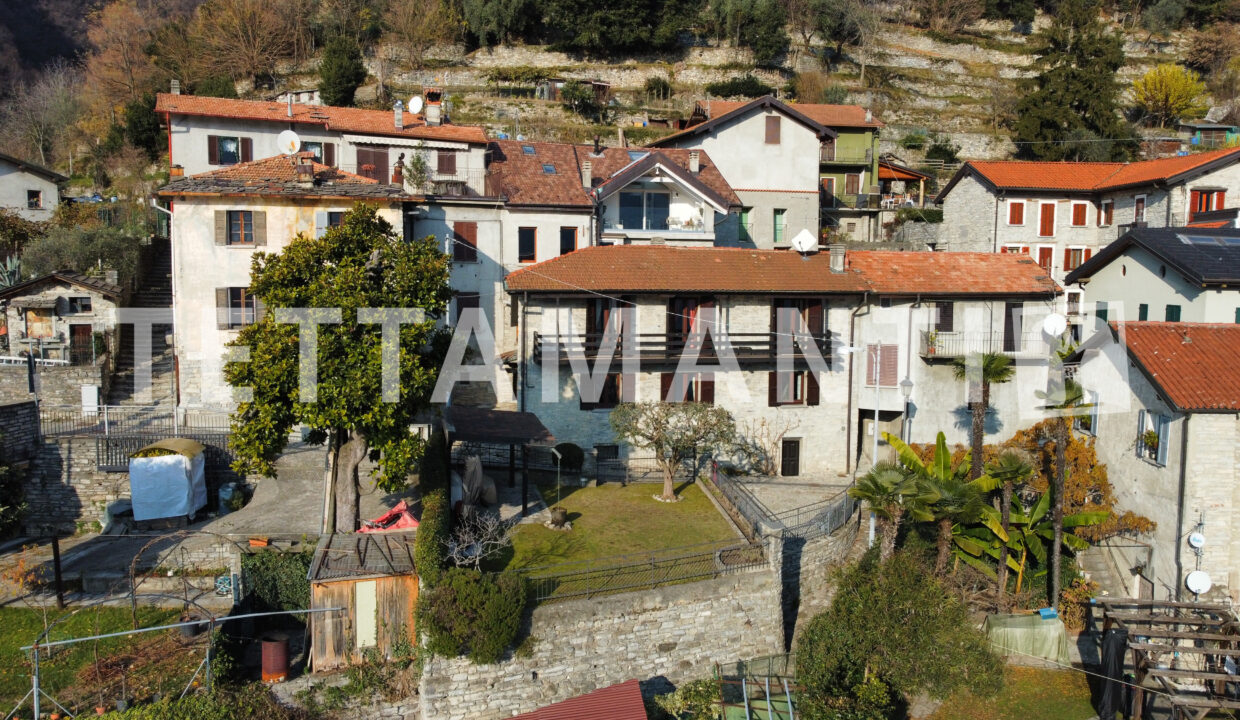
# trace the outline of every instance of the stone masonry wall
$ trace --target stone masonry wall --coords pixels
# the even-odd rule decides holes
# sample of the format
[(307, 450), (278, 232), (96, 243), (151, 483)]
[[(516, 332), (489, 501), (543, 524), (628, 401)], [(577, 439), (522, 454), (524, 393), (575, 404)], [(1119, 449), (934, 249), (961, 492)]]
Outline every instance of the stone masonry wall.
[(40, 446), (35, 467), (26, 480), (25, 490), (28, 509), (25, 520), (26, 532), (31, 534), (52, 532), (65, 533), (77, 532), (79, 522), (102, 522), (107, 503), (129, 494), (128, 473), (104, 473), (97, 469), (96, 440), (92, 437), (46, 439)]
[(536, 639), (532, 657), (511, 658), (491, 666), (477, 667), (464, 658), (436, 658), (427, 663), (420, 686), (422, 720), (489, 720), (512, 716), (633, 678), (678, 683), (708, 675), (715, 662), (729, 662), (783, 652), (779, 574), (765, 569), (716, 579), (604, 597), (542, 605), (534, 610), (530, 634)]
[[(81, 385), (95, 385), (100, 387), (101, 399), (106, 397), (108, 390), (107, 358), (103, 355), (95, 365), (63, 366), (41, 366), (36, 369), (39, 401), (47, 405), (81, 406)], [(33, 398), (28, 392), (27, 366), (22, 365), (0, 365), (0, 402), (11, 402), (22, 401)]]
[(39, 429), (38, 406), (32, 401), (8, 404), (0, 406), (0, 462), (11, 463), (31, 461), (37, 452)]

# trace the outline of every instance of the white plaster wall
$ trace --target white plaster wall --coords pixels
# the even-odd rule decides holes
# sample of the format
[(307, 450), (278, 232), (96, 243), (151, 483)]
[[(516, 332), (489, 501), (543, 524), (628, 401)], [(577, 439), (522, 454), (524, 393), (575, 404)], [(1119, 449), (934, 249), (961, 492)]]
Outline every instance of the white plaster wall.
[(510, 271), (529, 264), (519, 262), (519, 243), (518, 232), (520, 227), (534, 227), (536, 231), (536, 253), (535, 264), (560, 256), (560, 227), (577, 227), (578, 249), (590, 245), (591, 213), (590, 208), (582, 208), (579, 212), (550, 210), (532, 210), (509, 208), (502, 213), (502, 234), (503, 238), (502, 263)]
[[(250, 284), (251, 259), (256, 251), (278, 252), (300, 233), (314, 235), (316, 211), (348, 211), (353, 202), (340, 200), (282, 202), (268, 198), (194, 198), (177, 200), (174, 205), (173, 230), (173, 282), (175, 337), (180, 387), (180, 403), (187, 407), (211, 407), (230, 409), (235, 405), (232, 390), (223, 379), (225, 345), (237, 336), (238, 330), (217, 330), (215, 290), (222, 287), (244, 287)], [(251, 210), (267, 212), (267, 244), (263, 247), (240, 247), (214, 244), (214, 214), (215, 210)], [(400, 203), (386, 203), (379, 206), (379, 214), (399, 232), (402, 224)]]
[[(49, 221), (60, 201), (58, 186), (53, 182), (39, 175), (24, 171), (6, 161), (0, 160), (0, 207), (15, 211), (19, 216), (32, 221)], [(42, 191), (42, 209), (28, 209), (27, 204), (27, 193), (30, 189)]]
[[(1142, 248), (1132, 246), (1095, 274), (1083, 285), (1085, 301), (1093, 303), (1107, 301), (1110, 320), (1139, 320), (1139, 304), (1148, 304), (1148, 321), (1165, 321), (1167, 305), (1180, 305), (1182, 322), (1234, 323), (1236, 318), (1236, 310), (1240, 305), (1240, 289), (1203, 289), (1191, 283), (1173, 268)], [(1123, 313), (1122, 318), (1118, 313), (1121, 306)]]

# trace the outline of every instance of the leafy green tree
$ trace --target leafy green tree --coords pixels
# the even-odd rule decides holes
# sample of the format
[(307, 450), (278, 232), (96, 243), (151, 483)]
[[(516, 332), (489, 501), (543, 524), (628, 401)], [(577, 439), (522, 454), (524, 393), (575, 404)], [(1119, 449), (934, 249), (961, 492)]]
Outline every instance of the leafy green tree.
[(983, 451), (986, 414), (990, 406), (990, 392), (992, 384), (1009, 382), (1015, 373), (1012, 358), (999, 352), (974, 353), (974, 354), (956, 359), (953, 365), (955, 380), (968, 382), (971, 414), (971, 478), (976, 479), (983, 475)]
[(460, 0), (460, 12), (467, 30), (477, 44), (483, 47), (489, 47), (496, 44), (502, 44), (522, 35), (538, 17), (537, 4), (532, 0)]
[(367, 74), (358, 45), (347, 37), (337, 37), (329, 41), (324, 49), (319, 71), (320, 78), (318, 86), (322, 102), (330, 106), (352, 106), (356, 90), (366, 78)]
[(153, 93), (147, 93), (142, 96), (127, 103), (124, 110), (125, 120), (124, 137), (135, 147), (144, 151), (152, 161), (159, 156), (163, 137), (159, 118), (155, 112), (155, 97)]
[(194, 91), (195, 95), (225, 98), (237, 98), (236, 87), (235, 83), (230, 77), (218, 75), (206, 78), (195, 84)]
[(984, 15), (988, 19), (1009, 21), (1018, 26), (1031, 26), (1036, 14), (1036, 6), (1033, 0), (987, 0)]
[(880, 559), (884, 561), (892, 556), (901, 525), (906, 514), (918, 521), (927, 521), (933, 519), (933, 515), (926, 509), (926, 504), (936, 500), (937, 496), (923, 488), (914, 476), (897, 464), (886, 462), (879, 462), (857, 481), (855, 485), (847, 491), (851, 497), (864, 501), (876, 516), (879, 536)]
[(736, 435), (735, 423), (730, 413), (721, 407), (697, 402), (674, 403), (658, 402), (620, 403), (610, 414), (610, 425), (617, 436), (634, 446), (652, 452), (664, 476), (662, 500), (676, 501), (674, 482), (676, 471), (687, 461), (696, 461), (705, 454), (714, 450), (731, 447)]
[(1197, 73), (1182, 66), (1166, 63), (1152, 68), (1133, 83), (1133, 95), (1136, 105), (1157, 121), (1160, 128), (1183, 117), (1198, 117), (1208, 109), (1208, 104), (1202, 100), (1206, 90)]
[(1020, 157), (1041, 160), (1061, 160), (1074, 158), (1074, 149), (1063, 144), (1074, 131), (1085, 130), (1099, 140), (1116, 141), (1103, 146), (1113, 159), (1125, 159), (1135, 147), (1132, 131), (1121, 120), (1118, 114), (1119, 90), (1115, 73), (1125, 63), (1121, 37), (1110, 32), (1099, 20), (1097, 0), (1061, 0), (1051, 25), (1035, 35), (1036, 55), (1034, 66), (1038, 73), (1029, 83), (1029, 90), (1017, 105), (1014, 138)]
[(1143, 13), (1141, 19), (1142, 26), (1152, 35), (1166, 35), (1178, 29), (1184, 21), (1186, 10), (1183, 0), (1159, 0)]
[(774, 93), (776, 89), (760, 81), (753, 74), (710, 83), (706, 87), (707, 94), (719, 97), (742, 97), (755, 98)]
[(703, 14), (703, 19), (710, 34), (719, 39), (730, 41), (735, 45), (751, 48), (757, 65), (771, 65), (787, 50), (789, 41), (785, 27), (788, 17), (784, 6), (777, 0), (715, 0), (709, 4)]
[[(446, 348), (445, 332), (434, 327), (449, 300), (448, 260), (431, 237), (406, 243), (373, 208), (359, 205), (347, 214), (341, 226), (331, 228), (320, 239), (299, 235), (280, 254), (258, 253), (253, 256), (250, 289), (271, 310), (258, 321), (243, 328), (233, 346), (249, 348), (249, 361), (226, 363), (224, 376), (234, 387), (251, 387), (253, 399), (240, 403), (231, 420), (237, 471), (275, 475), (275, 460), (285, 448), (289, 432), (300, 423), (310, 428), (315, 438), (327, 441), (330, 450), (329, 497), (335, 497), (334, 513), (329, 509), (328, 525), (343, 533), (358, 529), (358, 465), (369, 455), (378, 455), (378, 486), (389, 489), (403, 488), (415, 467), (423, 445), (407, 429), (427, 407)], [(298, 325), (276, 322), (275, 313), (282, 308), (340, 308), (341, 323), (318, 325), (317, 396), (313, 402), (300, 400)], [(424, 321), (401, 325), (399, 337), (399, 402), (383, 402), (381, 324), (355, 322), (361, 308), (421, 308), (426, 314)]]
[[(835, 585), (838, 589), (829, 609), (812, 619), (797, 641), (797, 680), (804, 688), (798, 716), (879, 719), (889, 717), (889, 698), (924, 692), (937, 699), (962, 690), (984, 696), (996, 693), (1003, 683), (1002, 661), (990, 650), (988, 641), (971, 619), (969, 611), (956, 594), (949, 592), (918, 556), (902, 550), (883, 563), (872, 552), (840, 574)], [(886, 688), (872, 686), (876, 681)]]
[(559, 40), (555, 45), (564, 49), (600, 55), (645, 50), (673, 48), (677, 43), (680, 30), (688, 26), (691, 19), (701, 7), (701, 0), (614, 0), (604, 3), (587, 0), (545, 0), (543, 10), (545, 17), (555, 19), (554, 24), (547, 23), (559, 32)]
[[(1093, 511), (1062, 515), (1057, 520), (1051, 512), (1052, 497), (1050, 492), (1043, 492), (1029, 505), (1022, 504), (1019, 498), (1014, 499), (1010, 508), (1010, 516), (1012, 529), (1005, 547), (1020, 555), (1019, 563), (1009, 555), (1006, 566), (1023, 574), (1027, 566), (1028, 556), (1032, 555), (1045, 572), (1049, 569), (1053, 577), (1058, 574), (1057, 570), (1063, 546), (1076, 553), (1089, 548), (1089, 542), (1077, 534), (1077, 530), (1102, 524), (1110, 518), (1111, 513), (1107, 511)], [(1058, 596), (1051, 600), (1053, 607), (1058, 605)], [(1050, 554), (1048, 562), (1048, 547)]]
[[(870, 0), (819, 0), (820, 8), (818, 15), (818, 31), (825, 41), (834, 45), (834, 57), (838, 60), (843, 54), (844, 48), (850, 46), (863, 48), (869, 44), (881, 26), (881, 17), (877, 5)], [(860, 84), (865, 85), (866, 55), (862, 53), (856, 58), (861, 70), (859, 80)]]
[(560, 95), (564, 108), (583, 118), (589, 119), (597, 116), (601, 109), (597, 102), (595, 92), (592, 86), (575, 80), (567, 81), (561, 88)]

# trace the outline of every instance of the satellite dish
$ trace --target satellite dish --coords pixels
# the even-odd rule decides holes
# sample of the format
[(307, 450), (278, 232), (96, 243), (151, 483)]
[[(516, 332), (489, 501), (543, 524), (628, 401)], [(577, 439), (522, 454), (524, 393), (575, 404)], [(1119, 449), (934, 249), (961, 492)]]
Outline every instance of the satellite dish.
[(811, 232), (803, 228), (800, 232), (795, 235), (791, 241), (791, 245), (793, 249), (800, 253), (805, 254), (813, 252), (817, 249), (818, 241)]
[(407, 105), (408, 111), (416, 115), (422, 111), (424, 103), (423, 98), (419, 96), (412, 96)]
[(1202, 570), (1196, 570), (1189, 573), (1185, 579), (1185, 584), (1188, 589), (1195, 594), (1199, 595), (1208, 592), (1212, 587), (1212, 582), (1208, 573)]
[(1195, 532), (1189, 533), (1188, 540), (1188, 544), (1195, 549), (1200, 549), (1204, 547), (1206, 543), (1205, 536), (1200, 532)]
[(1051, 313), (1044, 318), (1043, 327), (1043, 332), (1050, 337), (1059, 337), (1067, 330), (1067, 321), (1064, 315), (1057, 313)]
[(292, 130), (284, 130), (278, 135), (277, 144), (282, 153), (288, 155), (292, 155), (296, 153), (300, 150), (301, 144), (300, 138), (296, 132)]

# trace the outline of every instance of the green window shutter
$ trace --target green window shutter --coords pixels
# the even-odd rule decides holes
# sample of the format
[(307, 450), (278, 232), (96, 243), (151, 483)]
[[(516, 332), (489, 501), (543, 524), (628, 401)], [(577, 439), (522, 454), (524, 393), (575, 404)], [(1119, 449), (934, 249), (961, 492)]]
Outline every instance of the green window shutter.
[(1172, 305), (1170, 304), (1166, 306), (1165, 320), (1168, 322), (1179, 322), (1181, 318), (1181, 307), (1178, 305)]
[(1106, 302), (1098, 302), (1096, 305), (1096, 316), (1098, 320), (1104, 323), (1108, 322), (1108, 307)]
[(1148, 304), (1143, 303), (1139, 305), (1139, 321), (1148, 321), (1148, 311), (1149, 309)]
[(256, 246), (264, 246), (267, 244), (266, 211), (252, 211), (253, 231), (253, 244)]

